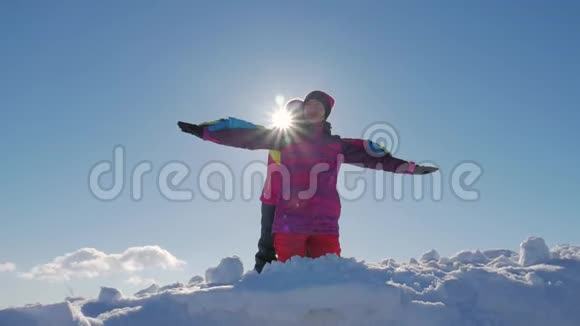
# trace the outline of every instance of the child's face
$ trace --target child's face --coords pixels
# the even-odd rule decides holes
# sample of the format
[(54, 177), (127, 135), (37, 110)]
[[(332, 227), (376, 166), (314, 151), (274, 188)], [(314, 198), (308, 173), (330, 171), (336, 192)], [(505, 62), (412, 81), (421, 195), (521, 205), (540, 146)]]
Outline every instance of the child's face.
[(316, 123), (321, 122), (325, 120), (325, 109), (323, 103), (315, 99), (311, 99), (304, 103), (304, 117), (307, 122), (312, 123)]

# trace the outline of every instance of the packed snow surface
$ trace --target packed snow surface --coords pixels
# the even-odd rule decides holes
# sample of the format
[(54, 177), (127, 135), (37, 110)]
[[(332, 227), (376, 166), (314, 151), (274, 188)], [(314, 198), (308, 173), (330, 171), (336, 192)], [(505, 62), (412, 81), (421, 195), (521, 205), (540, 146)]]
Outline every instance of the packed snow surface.
[(521, 242), (519, 253), (504, 249), (486, 250), (464, 250), (451, 257), (441, 257), (434, 249), (407, 263), (388, 259), (378, 263), (368, 263), (351, 258), (341, 258), (330, 255), (316, 259), (295, 257), (285, 264), (276, 262), (267, 266), (261, 275), (251, 271), (244, 274), (241, 261), (236, 257), (225, 257), (218, 265), (207, 270), (205, 277), (195, 276), (186, 284), (177, 283), (166, 286), (152, 285), (133, 295), (125, 295), (118, 289), (103, 287), (95, 299), (77, 299), (49, 305), (36, 305), (0, 310), (0, 326), (27, 325), (108, 325), (397, 325), (474, 325), (537, 325), (578, 326), (580, 322), (580, 246), (561, 245), (549, 250), (543, 239), (534, 237)]

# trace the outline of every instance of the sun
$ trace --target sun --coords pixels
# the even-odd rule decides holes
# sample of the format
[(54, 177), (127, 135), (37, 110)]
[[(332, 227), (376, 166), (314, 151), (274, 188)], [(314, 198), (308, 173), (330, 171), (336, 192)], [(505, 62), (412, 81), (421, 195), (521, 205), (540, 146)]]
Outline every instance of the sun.
[(291, 127), (292, 125), (292, 118), (289, 112), (284, 109), (279, 109), (273, 113), (272, 116), (272, 122), (274, 127), (283, 129), (287, 129)]

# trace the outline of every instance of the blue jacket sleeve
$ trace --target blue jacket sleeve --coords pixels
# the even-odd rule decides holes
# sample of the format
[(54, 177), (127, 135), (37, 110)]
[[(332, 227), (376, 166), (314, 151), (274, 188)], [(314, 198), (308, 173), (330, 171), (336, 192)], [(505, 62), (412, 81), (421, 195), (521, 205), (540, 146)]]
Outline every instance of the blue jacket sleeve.
[(200, 124), (203, 128), (202, 138), (205, 140), (231, 147), (250, 149), (251, 150), (260, 149), (279, 150), (282, 141), (281, 133), (276, 129), (269, 129), (259, 125), (240, 119), (229, 117), (230, 118), (217, 120)]

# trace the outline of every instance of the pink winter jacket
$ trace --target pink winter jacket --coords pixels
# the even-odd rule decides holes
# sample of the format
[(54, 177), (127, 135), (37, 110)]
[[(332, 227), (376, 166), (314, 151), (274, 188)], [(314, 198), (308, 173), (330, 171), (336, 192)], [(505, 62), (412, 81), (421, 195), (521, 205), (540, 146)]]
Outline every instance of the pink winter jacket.
[(322, 125), (311, 126), (303, 133), (289, 137), (281, 136), (279, 130), (273, 130), (246, 123), (240, 125), (235, 118), (216, 120), (212, 125), (204, 125), (203, 139), (227, 146), (250, 149), (266, 149), (280, 151), (279, 174), (281, 181), (272, 233), (327, 234), (338, 234), (339, 230), (338, 220), (340, 215), (341, 205), (337, 187), (337, 178), (341, 163), (353, 164), (368, 168), (400, 173), (406, 173), (407, 161), (396, 158), (379, 146), (370, 141), (359, 139), (349, 139), (334, 135), (324, 134)]

